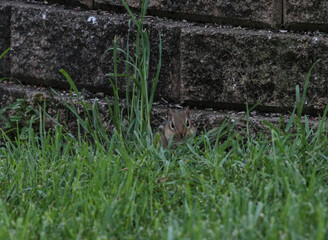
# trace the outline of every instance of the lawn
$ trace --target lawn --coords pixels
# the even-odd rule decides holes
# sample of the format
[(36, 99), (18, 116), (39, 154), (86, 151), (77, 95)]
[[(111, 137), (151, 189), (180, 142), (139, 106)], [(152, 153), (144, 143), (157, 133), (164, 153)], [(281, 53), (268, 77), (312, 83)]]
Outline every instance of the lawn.
[(294, 127), (288, 130), (288, 126), (282, 126), (278, 129), (268, 124), (271, 129), (271, 136), (244, 137), (236, 133), (225, 123), (221, 128), (195, 136), (174, 150), (153, 147), (153, 135), (135, 132), (129, 136), (121, 135), (115, 131), (105, 139), (98, 136), (92, 141), (87, 137), (75, 137), (67, 132), (59, 125), (50, 131), (27, 129), (25, 140), (7, 138), (6, 134), (2, 132), (2, 145), (0, 153), (0, 239), (326, 239), (328, 223), (327, 214), (328, 192), (327, 183), (328, 153), (327, 120), (321, 119), (317, 128), (312, 130), (307, 124), (299, 123), (296, 117), (291, 119)]

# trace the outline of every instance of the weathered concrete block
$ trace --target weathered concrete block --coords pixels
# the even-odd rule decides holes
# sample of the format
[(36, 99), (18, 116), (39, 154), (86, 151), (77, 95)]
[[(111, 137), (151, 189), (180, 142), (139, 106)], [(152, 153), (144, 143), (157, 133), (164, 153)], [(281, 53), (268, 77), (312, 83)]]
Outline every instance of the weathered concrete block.
[(12, 15), (12, 28), (11, 41), (13, 46), (11, 71), (14, 76), (22, 80), (60, 87), (67, 82), (58, 71), (63, 68), (67, 71), (78, 85), (100, 87), (109, 86), (104, 78), (105, 73), (109, 72), (109, 58), (106, 63), (101, 56), (107, 48), (111, 46), (115, 35), (119, 33), (114, 29), (105, 33), (103, 31), (111, 28), (111, 25), (115, 25), (123, 31), (123, 24), (124, 18), (110, 16), (106, 19), (100, 18), (96, 14), (85, 12), (77, 12), (63, 9), (52, 6), (14, 5)]
[(213, 22), (246, 26), (275, 26), (281, 23), (282, 2), (279, 0), (255, 0), (251, 1), (239, 0), (232, 1), (220, 0), (204, 0), (192, 1), (178, 0), (174, 1), (160, 0), (150, 0), (149, 7), (150, 12), (154, 12), (155, 14), (163, 16), (164, 15), (187, 19), (192, 21)]
[[(103, 56), (104, 52), (113, 45), (114, 36), (117, 38), (118, 46), (125, 49), (129, 28), (127, 24), (130, 16), (105, 13), (65, 10), (58, 7), (50, 6), (14, 5), (12, 15), (12, 24), (11, 41), (13, 46), (11, 71), (13, 76), (25, 81), (48, 85), (55, 87), (62, 87), (67, 86), (67, 81), (58, 71), (63, 68), (67, 71), (78, 86), (97, 91), (111, 92), (110, 84), (105, 74), (113, 72), (112, 51)], [(179, 25), (171, 22), (162, 23), (150, 18), (145, 25), (150, 29), (151, 49), (151, 77), (154, 74), (158, 59), (158, 29), (162, 32), (163, 48), (162, 69), (158, 95), (162, 95), (170, 100), (178, 100), (178, 95), (174, 98), (172, 92), (167, 91), (175, 85), (174, 79), (179, 79)], [(131, 28), (131, 41), (133, 43), (135, 28)], [(122, 55), (120, 59), (126, 59)]]
[[(273, 33), (269, 31), (252, 31), (233, 29), (207, 28), (194, 27), (182, 30), (181, 39), (181, 101), (191, 105), (201, 105), (205, 107), (228, 107), (239, 108), (244, 107), (246, 102), (253, 103), (263, 100), (261, 105), (263, 109), (274, 111), (279, 110), (284, 110), (293, 108), (295, 100), (295, 88), (297, 84), (303, 85), (308, 71), (313, 63), (320, 58), (328, 59), (328, 37), (283, 33)], [(328, 81), (327, 77), (328, 65), (321, 62), (313, 71), (306, 102), (310, 110), (322, 110), (328, 102)]]
[[(0, 55), (7, 49), (10, 47), (10, 24), (11, 8), (6, 5), (2, 5), (0, 2)], [(9, 55), (8, 53), (1, 59), (0, 60), (0, 78), (2, 77), (9, 76), (10, 72), (10, 64)]]
[(309, 1), (307, 0), (284, 0), (284, 24), (289, 28), (303, 30), (315, 30), (328, 31), (328, 1), (316, 0)]

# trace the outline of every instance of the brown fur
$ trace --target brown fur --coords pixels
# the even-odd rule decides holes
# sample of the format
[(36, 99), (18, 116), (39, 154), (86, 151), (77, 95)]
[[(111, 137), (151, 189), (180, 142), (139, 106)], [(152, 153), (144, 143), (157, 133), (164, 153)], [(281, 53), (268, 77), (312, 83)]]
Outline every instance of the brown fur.
[(169, 119), (164, 126), (164, 128), (161, 135), (161, 140), (163, 144), (163, 148), (165, 149), (167, 147), (171, 137), (175, 147), (182, 142), (183, 142), (186, 137), (191, 135), (195, 132), (195, 128), (192, 123), (190, 117), (190, 112), (189, 107), (185, 110), (175, 112), (170, 109), (169, 112)]

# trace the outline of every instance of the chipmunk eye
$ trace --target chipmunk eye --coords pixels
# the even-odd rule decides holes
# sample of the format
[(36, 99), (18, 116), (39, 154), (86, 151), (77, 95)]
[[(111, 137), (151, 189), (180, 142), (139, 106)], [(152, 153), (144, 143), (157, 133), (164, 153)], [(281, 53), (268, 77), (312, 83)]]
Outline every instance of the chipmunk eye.
[(186, 123), (186, 127), (189, 128), (190, 128), (190, 122), (187, 118), (185, 125)]
[(175, 130), (173, 129), (175, 129), (175, 125), (174, 125), (173, 121), (170, 122), (171, 126), (170, 124), (171, 129)]

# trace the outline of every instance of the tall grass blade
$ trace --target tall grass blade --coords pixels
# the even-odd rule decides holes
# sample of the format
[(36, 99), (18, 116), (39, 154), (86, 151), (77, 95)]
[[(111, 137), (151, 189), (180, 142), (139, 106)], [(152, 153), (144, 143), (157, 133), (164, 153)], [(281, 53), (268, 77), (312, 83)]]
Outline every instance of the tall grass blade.
[(0, 59), (2, 59), (6, 53), (10, 51), (11, 49), (11, 47), (10, 47), (4, 51), (0, 56)]
[(307, 74), (303, 90), (302, 97), (300, 100), (299, 91), (299, 87), (297, 84), (296, 89), (296, 95), (297, 109), (298, 118), (300, 119), (303, 112), (303, 110), (306, 98), (306, 94), (308, 87), (311, 76), (311, 73), (316, 64), (317, 64), (322, 60), (320, 59), (313, 64)]

